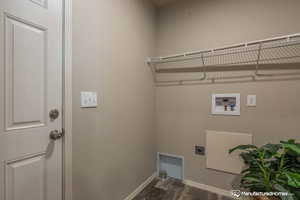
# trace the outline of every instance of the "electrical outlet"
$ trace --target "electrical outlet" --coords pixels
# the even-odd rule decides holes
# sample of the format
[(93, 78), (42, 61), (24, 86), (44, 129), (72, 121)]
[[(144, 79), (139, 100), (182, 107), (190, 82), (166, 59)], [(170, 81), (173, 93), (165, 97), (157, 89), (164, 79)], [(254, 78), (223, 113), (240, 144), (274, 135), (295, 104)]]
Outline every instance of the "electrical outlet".
[(81, 92), (81, 107), (84, 108), (92, 108), (97, 107), (98, 103), (97, 105), (97, 93), (95, 92)]
[(195, 154), (198, 155), (205, 155), (205, 147), (203, 146), (195, 146)]
[(256, 105), (256, 95), (248, 95), (247, 98), (247, 106), (250, 107), (255, 107)]

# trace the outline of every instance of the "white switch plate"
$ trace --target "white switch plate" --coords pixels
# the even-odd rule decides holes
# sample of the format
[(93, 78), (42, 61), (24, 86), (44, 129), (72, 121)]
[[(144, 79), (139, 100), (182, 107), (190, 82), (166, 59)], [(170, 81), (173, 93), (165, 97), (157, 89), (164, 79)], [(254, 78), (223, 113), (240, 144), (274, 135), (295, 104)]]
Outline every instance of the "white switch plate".
[(81, 92), (81, 107), (84, 108), (90, 108), (97, 107), (98, 103), (97, 102), (97, 93), (95, 92)]
[(247, 98), (247, 106), (251, 107), (255, 107), (256, 105), (256, 95), (248, 95)]

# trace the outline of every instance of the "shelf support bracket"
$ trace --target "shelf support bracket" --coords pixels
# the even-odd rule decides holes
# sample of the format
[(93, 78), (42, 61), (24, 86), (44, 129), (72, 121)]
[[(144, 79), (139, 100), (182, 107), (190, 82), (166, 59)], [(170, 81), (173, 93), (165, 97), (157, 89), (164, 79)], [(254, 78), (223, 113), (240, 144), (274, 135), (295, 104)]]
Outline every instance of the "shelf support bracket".
[(156, 68), (153, 63), (151, 59), (152, 58), (148, 58), (146, 63), (147, 63), (151, 70), (152, 75), (154, 83), (156, 84), (157, 82), (156, 72)]
[(257, 58), (256, 65), (255, 76), (260, 76), (269, 77), (273, 75), (269, 74), (259, 73), (259, 67), (261, 56), (262, 47), (262, 43), (259, 43), (258, 55)]
[(189, 80), (180, 80), (178, 81), (179, 85), (183, 85), (185, 81), (201, 81), (206, 80), (207, 76), (206, 71), (206, 67), (203, 53), (201, 53), (201, 58), (203, 66), (203, 76), (199, 79), (191, 80), (193, 79)]
[(203, 53), (201, 53), (201, 57), (203, 66), (203, 77), (200, 78), (200, 80), (205, 80), (207, 76), (206, 73), (206, 67)]

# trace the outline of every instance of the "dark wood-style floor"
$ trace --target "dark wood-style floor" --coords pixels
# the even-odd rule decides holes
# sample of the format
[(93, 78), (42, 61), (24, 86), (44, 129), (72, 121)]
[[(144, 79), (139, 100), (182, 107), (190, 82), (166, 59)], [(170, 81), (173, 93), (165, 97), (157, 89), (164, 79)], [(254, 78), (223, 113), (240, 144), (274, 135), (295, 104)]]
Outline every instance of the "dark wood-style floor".
[(232, 200), (231, 198), (218, 196), (219, 195), (215, 194), (202, 190), (188, 186), (184, 184), (179, 180), (171, 178), (169, 178), (165, 181), (161, 181), (157, 178), (152, 181), (138, 196), (133, 199), (136, 200)]

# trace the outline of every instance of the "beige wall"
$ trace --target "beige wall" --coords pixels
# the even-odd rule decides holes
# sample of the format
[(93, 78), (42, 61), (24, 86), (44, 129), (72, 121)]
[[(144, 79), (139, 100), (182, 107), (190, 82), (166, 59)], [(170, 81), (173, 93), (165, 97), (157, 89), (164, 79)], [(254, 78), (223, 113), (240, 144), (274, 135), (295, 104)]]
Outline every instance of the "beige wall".
[[(254, 144), (262, 144), (268, 142), (277, 142), (281, 139), (295, 138), (300, 139), (300, 81), (280, 78), (283, 80), (263, 81), (250, 81), (231, 83), (165, 87), (158, 87), (156, 91), (156, 114), (158, 151), (168, 153), (181, 155), (185, 157), (185, 178), (198, 182), (226, 189), (230, 189), (234, 176), (226, 173), (205, 169), (205, 157), (194, 155), (194, 148), (195, 144), (205, 145), (205, 130), (209, 129), (214, 130), (244, 132), (254, 134)], [(296, 0), (214, 0), (184, 0), (164, 7), (159, 10), (156, 55), (163, 55), (216, 47), (260, 39), (300, 32), (300, 1)], [(211, 93), (241, 93), (241, 117), (210, 116)], [(257, 94), (257, 107), (251, 108), (245, 106), (247, 94)]]
[[(73, 0), (73, 56), (73, 99), (74, 103), (73, 112), (73, 131), (74, 136), (73, 145), (74, 200), (122, 200), (155, 171), (155, 155), (154, 100), (154, 89), (150, 70), (144, 63), (146, 57), (153, 54), (155, 30), (155, 10), (148, 0), (116, 0), (112, 1), (96, 0), (85, 1), (79, 0)], [(99, 107), (94, 109), (80, 109), (80, 91), (97, 91), (99, 95)]]
[[(87, 3), (79, 0), (74, 0), (73, 11), (73, 43), (74, 47), (73, 86), (74, 106), (73, 110), (74, 136), (73, 146), (74, 200), (90, 199), (122, 200), (155, 171), (156, 147), (158, 151), (185, 156), (185, 175), (188, 179), (222, 188), (229, 189), (234, 176), (221, 172), (205, 169), (205, 158), (194, 154), (194, 144), (205, 145), (204, 133), (206, 129), (254, 133), (254, 143), (261, 144), (270, 141), (276, 142), (280, 140), (299, 136), (300, 106), (300, 81), (296, 79), (266, 81), (167, 87), (157, 87), (155, 93), (149, 68), (143, 64), (146, 57), (153, 54), (162, 55), (213, 47), (300, 32), (300, 2), (296, 0), (225, 0), (182, 0), (159, 9), (158, 19), (155, 19), (155, 10), (148, 0), (116, 0), (112, 1), (92, 0)], [(228, 93), (242, 93), (242, 115), (237, 117), (210, 116), (210, 93)], [(80, 109), (80, 91), (97, 91), (99, 95), (99, 107), (94, 109)], [(245, 107), (245, 98), (247, 94), (257, 94), (258, 102), (256, 109)]]

